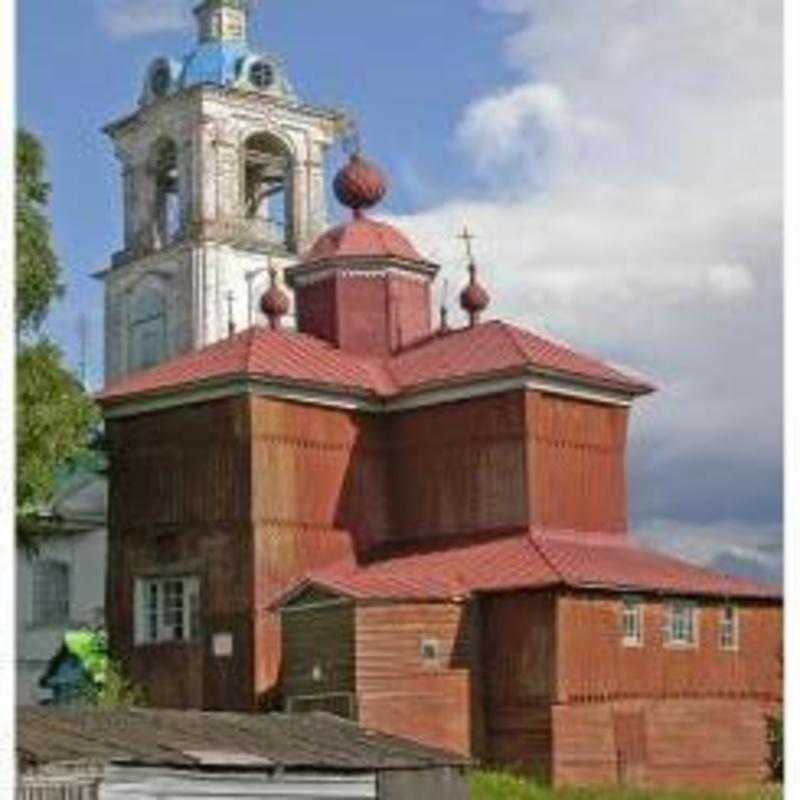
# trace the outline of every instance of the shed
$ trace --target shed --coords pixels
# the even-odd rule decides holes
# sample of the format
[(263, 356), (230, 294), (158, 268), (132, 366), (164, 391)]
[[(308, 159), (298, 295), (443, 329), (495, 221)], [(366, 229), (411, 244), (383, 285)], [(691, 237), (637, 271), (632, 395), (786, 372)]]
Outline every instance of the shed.
[(460, 756), (361, 728), (352, 722), (322, 712), (307, 714), (247, 714), (133, 709), (115, 710), (70, 708), (22, 708), (18, 710), (17, 755), (19, 769), (18, 790), (19, 800), (99, 800), (193, 797), (260, 798), (337, 798), (349, 800), (398, 800), (409, 797), (421, 800), (468, 800), (465, 773), (467, 762)]

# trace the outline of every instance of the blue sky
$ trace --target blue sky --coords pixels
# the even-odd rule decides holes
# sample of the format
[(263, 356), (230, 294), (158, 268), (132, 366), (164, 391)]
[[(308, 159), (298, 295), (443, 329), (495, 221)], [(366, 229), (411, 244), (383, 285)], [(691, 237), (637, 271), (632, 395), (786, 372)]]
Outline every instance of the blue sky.
[[(462, 260), (455, 234), (466, 221), (475, 230), (482, 273), (493, 294), (492, 314), (537, 328), (652, 376), (662, 390), (638, 406), (631, 427), (630, 503), (636, 530), (653, 544), (706, 563), (775, 578), (779, 574), (782, 537), (782, 308), (781, 3), (777, 0), (672, 0), (635, 4), (625, 0), (406, 0), (400, 3), (257, 0), (252, 41), (283, 56), (300, 96), (314, 103), (345, 106), (359, 118), (367, 152), (386, 166), (394, 185), (383, 210), (459, 283)], [(104, 123), (134, 108), (145, 67), (156, 55), (184, 53), (193, 39), (188, 0), (27, 0), (19, 4), (20, 120), (43, 138), (50, 156), (55, 238), (66, 272), (68, 295), (48, 324), (76, 364), (75, 319), (82, 309), (92, 317), (92, 381), (101, 379), (101, 287), (88, 277), (120, 243), (119, 177), (111, 149), (98, 130)]]

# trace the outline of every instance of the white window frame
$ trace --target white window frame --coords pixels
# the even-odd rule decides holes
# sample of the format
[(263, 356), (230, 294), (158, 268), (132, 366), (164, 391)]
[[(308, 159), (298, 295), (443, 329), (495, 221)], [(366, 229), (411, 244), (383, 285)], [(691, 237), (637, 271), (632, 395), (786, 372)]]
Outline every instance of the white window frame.
[(442, 657), (442, 647), (440, 639), (430, 638), (423, 638), (420, 642), (420, 655), (423, 665), (430, 667), (436, 667), (440, 665)]
[[(33, 560), (31, 570), (31, 627), (37, 628), (56, 627), (66, 625), (70, 621), (72, 578), (72, 569), (69, 562), (57, 559), (46, 558)], [(62, 598), (53, 598), (50, 583), (57, 578), (52, 573), (55, 569), (59, 572), (58, 580), (64, 579), (65, 584)], [(52, 613), (41, 613), (42, 600), (46, 598), (42, 595), (43, 584), (48, 584), (45, 591), (48, 608)], [(63, 611), (53, 610), (56, 606), (62, 607)], [(45, 574), (48, 570), (52, 574)]]
[(199, 638), (199, 579), (195, 576), (170, 575), (137, 578), (135, 586), (135, 644), (139, 646), (172, 642), (183, 643), (195, 641)]
[[(666, 645), (671, 648), (696, 648), (699, 640), (699, 609), (695, 602), (688, 600), (674, 600), (669, 602), (666, 615), (665, 638)], [(688, 633), (683, 633), (686, 627), (685, 614), (688, 614)], [(683, 621), (678, 628), (678, 611)], [(682, 633), (675, 634), (679, 629)]]
[(644, 644), (644, 604), (641, 597), (633, 595), (623, 597), (621, 605), (621, 621), (622, 643), (624, 647), (641, 648)]
[[(720, 608), (719, 627), (719, 646), (721, 650), (731, 652), (739, 650), (739, 609), (735, 604), (727, 603)], [(727, 613), (732, 611), (732, 617), (728, 618)]]

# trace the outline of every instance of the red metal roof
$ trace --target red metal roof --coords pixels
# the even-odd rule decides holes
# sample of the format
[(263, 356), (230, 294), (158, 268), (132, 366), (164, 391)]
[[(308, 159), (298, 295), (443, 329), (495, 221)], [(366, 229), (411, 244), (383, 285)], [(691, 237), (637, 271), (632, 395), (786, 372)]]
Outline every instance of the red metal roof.
[(437, 550), (423, 543), (416, 545), (425, 549), (390, 555), (379, 560), (359, 565), (348, 559), (310, 573), (272, 605), (283, 605), (303, 587), (311, 585), (358, 600), (444, 600), (479, 592), (493, 592), (542, 588), (561, 585), (576, 588), (594, 588), (616, 591), (636, 591), (674, 595), (780, 599), (781, 590), (708, 570), (643, 548), (626, 535), (595, 533), (586, 534), (525, 532), (449, 544), (440, 539)]
[(363, 257), (398, 258), (408, 261), (426, 263), (423, 258), (403, 233), (391, 225), (363, 216), (358, 216), (323, 233), (303, 257), (301, 264), (306, 265), (326, 260)]
[(301, 384), (310, 384), (358, 393), (380, 395), (387, 394), (394, 390), (385, 372), (376, 360), (343, 351), (319, 338), (295, 332), (262, 328), (252, 328), (203, 349), (180, 356), (146, 371), (133, 374), (107, 387), (99, 396), (101, 402), (112, 402), (126, 398), (155, 394), (182, 387), (195, 387), (226, 378), (258, 377)]
[(431, 387), (536, 371), (615, 388), (635, 395), (652, 391), (647, 384), (599, 361), (548, 339), (503, 322), (493, 321), (479, 325), (432, 335), (387, 358), (363, 356), (344, 350), (316, 337), (291, 331), (253, 328), (201, 350), (185, 354), (144, 372), (133, 374), (106, 388), (99, 396), (100, 402), (111, 403), (123, 399), (200, 386), (226, 378), (262, 378), (370, 396), (376, 399), (393, 397)]
[(636, 393), (645, 393), (653, 390), (644, 381), (628, 376), (596, 359), (580, 353), (565, 345), (502, 321), (490, 321), (473, 327), (452, 330), (442, 335), (435, 335), (416, 345), (411, 346), (388, 361), (387, 368), (395, 384), (402, 390), (420, 389), (424, 386), (482, 375), (488, 375), (526, 369), (543, 371), (567, 377), (582, 378)]

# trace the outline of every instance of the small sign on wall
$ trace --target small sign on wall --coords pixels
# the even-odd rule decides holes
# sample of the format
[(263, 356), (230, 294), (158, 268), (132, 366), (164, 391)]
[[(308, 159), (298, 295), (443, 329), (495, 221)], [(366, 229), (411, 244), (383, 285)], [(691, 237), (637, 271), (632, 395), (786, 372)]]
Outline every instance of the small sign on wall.
[(215, 657), (222, 658), (232, 657), (233, 651), (233, 634), (229, 632), (220, 632), (213, 635), (212, 644), (213, 653)]

